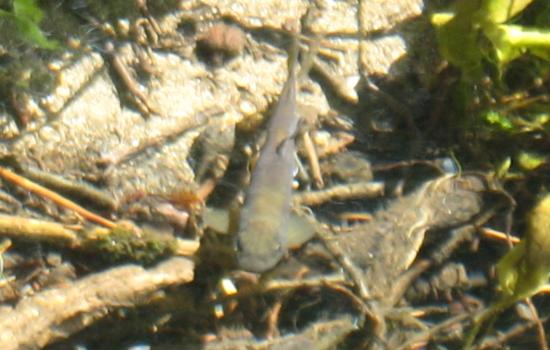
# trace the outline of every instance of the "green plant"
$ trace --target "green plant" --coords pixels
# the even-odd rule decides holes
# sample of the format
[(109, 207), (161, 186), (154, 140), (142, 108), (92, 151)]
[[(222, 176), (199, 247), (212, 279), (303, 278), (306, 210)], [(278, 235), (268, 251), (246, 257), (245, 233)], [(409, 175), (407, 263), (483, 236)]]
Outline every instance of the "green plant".
[(11, 11), (8, 11), (0, 9), (0, 17), (13, 22), (18, 30), (18, 33), (21, 39), (29, 43), (45, 49), (54, 49), (58, 47), (58, 43), (53, 40), (47, 39), (44, 34), (39, 28), (39, 24), (43, 18), (43, 12), (37, 4), (35, 0), (14, 0), (13, 2)]
[(506, 309), (522, 299), (528, 298), (538, 293), (547, 286), (550, 270), (550, 195), (546, 195), (536, 205), (528, 215), (527, 220), (526, 234), (524, 239), (499, 260), (496, 267), (498, 277), (500, 294), (499, 299), (487, 309), (474, 317), (473, 327), (468, 335), (464, 348), (469, 349), (482, 325), (493, 318)]
[(513, 20), (535, 1), (532, 0), (466, 0), (457, 1), (453, 11), (447, 12), (440, 12), (433, 14), (431, 20), (436, 29), (440, 50), (443, 56), (452, 63), (461, 68), (468, 79), (479, 78), (482, 74), (482, 63), (484, 59), (494, 63), (501, 72), (509, 62), (528, 52), (546, 59), (550, 58), (550, 31), (540, 26), (530, 26), (514, 24)]
[(531, 171), (546, 163), (546, 159), (534, 156), (544, 153), (542, 140), (550, 135), (550, 103), (545, 92), (550, 76), (550, 2), (543, 0), (459, 0), (448, 10), (433, 13), (431, 19), (436, 35), (439, 50), (444, 59), (459, 70), (460, 78), (451, 93), (452, 99), (446, 112), (453, 115), (453, 122), (461, 126), (460, 130), (469, 137), (470, 144), (478, 148), (472, 151), (485, 162), (499, 163), (508, 158), (513, 160), (511, 167), (522, 172)]

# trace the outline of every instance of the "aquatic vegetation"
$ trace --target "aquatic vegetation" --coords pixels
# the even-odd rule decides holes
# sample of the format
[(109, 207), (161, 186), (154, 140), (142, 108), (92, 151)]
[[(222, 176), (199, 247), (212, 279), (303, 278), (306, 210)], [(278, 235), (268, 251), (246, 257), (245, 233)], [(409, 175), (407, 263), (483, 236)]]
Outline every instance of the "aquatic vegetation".
[[(514, 160), (512, 167), (523, 172), (536, 169), (530, 156), (542, 152), (541, 138), (549, 132), (550, 105), (547, 98), (548, 73), (550, 69), (550, 30), (549, 26), (550, 2), (536, 0), (469, 0), (455, 2), (451, 10), (432, 13), (431, 20), (435, 30), (440, 53), (451, 66), (460, 69), (460, 79), (453, 87), (449, 111), (465, 133), (475, 134), (475, 154), (487, 156), (491, 162), (499, 163), (508, 157)], [(514, 143), (513, 149), (506, 146)], [(498, 148), (498, 152), (491, 151)]]
[[(491, 62), (502, 72), (508, 63), (528, 52), (546, 59), (550, 57), (547, 50), (550, 49), (550, 31), (542, 26), (532, 26), (515, 24), (514, 21), (534, 0), (485, 0), (483, 1), (457, 1), (454, 11), (437, 13), (432, 16), (432, 22), (435, 26), (441, 52), (446, 59), (460, 68), (468, 79), (478, 78), (483, 74), (482, 67), (484, 60)], [(546, 16), (549, 8), (545, 8), (542, 15)]]
[(496, 267), (498, 278), (498, 286), (501, 293), (498, 300), (485, 310), (474, 318), (474, 325), (467, 338), (464, 348), (469, 348), (483, 324), (517, 302), (530, 297), (538, 293), (547, 285), (550, 274), (550, 195), (545, 195), (531, 211), (527, 218), (527, 229), (525, 238), (500, 259)]
[(87, 239), (84, 245), (84, 249), (91, 251), (99, 252), (100, 256), (108, 261), (137, 261), (148, 264), (159, 260), (160, 258), (172, 255), (177, 248), (174, 238), (168, 235), (163, 235), (150, 230), (144, 230), (137, 232), (134, 228), (122, 224), (110, 229), (97, 228), (87, 233)]
[(21, 39), (33, 45), (46, 49), (54, 49), (58, 47), (58, 43), (56, 41), (48, 39), (40, 29), (39, 25), (42, 20), (44, 15), (42, 11), (35, 0), (14, 0), (13, 2), (11, 11), (0, 9), (0, 17), (5, 19), (14, 23), (17, 29), (17, 33)]

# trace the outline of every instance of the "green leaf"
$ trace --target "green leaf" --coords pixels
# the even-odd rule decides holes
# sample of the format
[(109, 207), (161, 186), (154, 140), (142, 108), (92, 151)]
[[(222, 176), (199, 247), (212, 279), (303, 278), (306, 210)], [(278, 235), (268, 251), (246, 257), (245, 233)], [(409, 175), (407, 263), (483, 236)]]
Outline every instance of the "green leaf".
[(19, 32), (18, 33), (22, 40), (45, 49), (54, 49), (59, 46), (56, 41), (47, 39), (46, 37), (40, 29), (38, 25), (43, 16), (42, 12), (34, 0), (16, 0), (14, 3), (14, 8), (13, 13), (6, 11), (0, 9), (0, 17), (3, 17), (13, 22), (16, 26)]
[(20, 31), (23, 38), (30, 43), (34, 44), (42, 48), (49, 49), (55, 49), (58, 45), (57, 41), (50, 40), (45, 37), (43, 33), (40, 29), (35, 23), (25, 19), (17, 18), (16, 23), (17, 26)]
[(512, 42), (511, 34), (513, 36), (509, 27), (505, 26), (498, 25), (494, 26), (492, 25), (490, 26), (486, 26), (484, 33), (491, 42), (493, 46), (495, 53), (496, 58), (498, 62), (500, 69), (505, 64), (522, 55), (526, 50), (520, 46), (514, 45)]
[(550, 50), (550, 31), (516, 25), (496, 25), (494, 26), (487, 26), (484, 31), (485, 35), (489, 38), (493, 45), (500, 65), (503, 65), (525, 53), (529, 49), (542, 49), (548, 53)]
[(514, 126), (510, 120), (505, 116), (493, 110), (488, 110), (483, 116), (484, 120), (491, 125), (496, 126), (505, 131), (513, 130)]
[(533, 2), (533, 0), (484, 0), (481, 5), (479, 9), (479, 15), (483, 18), (488, 22), (496, 24), (500, 24), (505, 22), (517, 15)]
[(550, 272), (550, 195), (547, 195), (541, 199), (527, 217), (527, 234), (526, 238), (527, 242), (527, 264), (529, 269), (541, 268), (545, 271), (547, 276)]
[(35, 0), (15, 0), (13, 4), (13, 8), (15, 16), (20, 18), (24, 18), (28, 20), (37, 24), (42, 20), (43, 16), (42, 12), (38, 6)]
[(482, 71), (481, 60), (483, 56), (478, 47), (477, 39), (478, 35), (476, 30), (474, 30), (474, 24), (469, 16), (461, 16), (457, 14), (453, 16), (441, 13), (437, 13), (432, 16), (431, 20), (435, 27), (437, 40), (439, 44), (440, 53), (451, 63), (461, 68), (468, 79), (477, 79), (481, 77)]
[(526, 237), (499, 260), (496, 267), (499, 281), (499, 287), (503, 293), (503, 304), (507, 304), (536, 294), (547, 283), (550, 272), (550, 195), (546, 195), (536, 205), (531, 211), (527, 218), (527, 228)]
[[(532, 0), (462, 0), (455, 3), (454, 12), (443, 12), (432, 14), (431, 21), (435, 28), (441, 54), (451, 63), (459, 67), (468, 79), (480, 79), (482, 72), (482, 59), (496, 59), (497, 67), (501, 73), (506, 64), (522, 55), (528, 50), (543, 58), (550, 57), (550, 32), (541, 28), (530, 28), (518, 25), (509, 24), (505, 23), (520, 13), (534, 1)], [(488, 38), (492, 46), (487, 50), (483, 44), (482, 37)]]
[(505, 178), (508, 173), (511, 166), (511, 159), (510, 157), (506, 157), (506, 158), (497, 168), (495, 172), (496, 177), (497, 179), (501, 179)]
[(548, 159), (544, 156), (533, 152), (521, 151), (517, 157), (518, 164), (525, 170), (534, 170), (544, 164)]
[(499, 284), (499, 290), (506, 295), (513, 295), (516, 289), (520, 271), (518, 267), (522, 261), (526, 250), (525, 245), (525, 241), (522, 241), (516, 245), (501, 258), (497, 264), (496, 268)]

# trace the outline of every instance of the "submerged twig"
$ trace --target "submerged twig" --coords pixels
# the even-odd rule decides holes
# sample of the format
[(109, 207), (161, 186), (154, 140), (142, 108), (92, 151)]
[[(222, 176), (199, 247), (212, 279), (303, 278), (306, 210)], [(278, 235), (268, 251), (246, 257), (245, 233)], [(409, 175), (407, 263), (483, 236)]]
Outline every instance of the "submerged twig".
[(105, 51), (110, 55), (110, 63), (125, 86), (131, 93), (135, 97), (136, 103), (141, 110), (142, 108), (146, 114), (155, 114), (159, 115), (160, 113), (158, 109), (150, 103), (149, 99), (141, 89), (139, 83), (135, 79), (122, 59), (116, 51), (112, 43), (108, 42), (105, 47)]
[(331, 73), (326, 65), (318, 59), (314, 59), (312, 69), (316, 71), (328, 84), (330, 84), (336, 94), (346, 102), (354, 105), (357, 104), (359, 99), (355, 87), (359, 81), (359, 77), (354, 77), (351, 79), (345, 79), (335, 74)]
[(66, 225), (53, 222), (14, 216), (0, 215), (0, 235), (9, 237), (34, 241), (47, 242), (65, 247), (106, 252), (111, 255), (107, 257), (114, 260), (122, 258), (135, 258), (139, 260), (152, 260), (161, 255), (169, 253), (182, 256), (191, 256), (196, 252), (199, 246), (199, 242), (192, 240), (186, 240), (145, 230), (141, 231), (137, 228), (128, 228), (123, 224), (117, 224), (113, 229), (108, 229), (97, 227), (83, 231), (78, 228), (74, 229)]
[(74, 202), (50, 190), (27, 179), (5, 168), (0, 167), (0, 176), (16, 185), (34, 193), (44, 198), (46, 198), (52, 201), (57, 205), (73, 211), (77, 213), (86, 219), (106, 227), (111, 228), (116, 227), (115, 223), (96, 214), (80, 206)]
[(360, 198), (371, 198), (380, 196), (384, 191), (384, 183), (378, 182), (360, 182), (358, 183), (338, 185), (322, 190), (297, 193), (293, 194), (294, 205), (298, 206), (301, 205), (312, 206), (319, 205), (332, 200), (346, 200)]
[(47, 242), (53, 243), (59, 245), (72, 247), (80, 245), (80, 240), (76, 231), (68, 228), (64, 225), (59, 223), (7, 215), (0, 215), (0, 235), (5, 236), (22, 239), (29, 240)]
[(310, 288), (315, 287), (334, 284), (347, 284), (346, 276), (341, 273), (335, 273), (335, 274), (319, 276), (317, 277), (310, 277), (301, 279), (287, 280), (270, 280), (262, 284), (262, 291), (272, 291), (284, 289), (292, 289), (310, 287)]
[(399, 350), (412, 349), (419, 348), (414, 345), (424, 344), (436, 334), (452, 326), (461, 322), (469, 316), (466, 312), (458, 315), (440, 323), (434, 326), (423, 332), (420, 332), (408, 340), (408, 341), (397, 348)]
[(317, 188), (324, 188), (324, 183), (319, 164), (319, 159), (314, 145), (310, 135), (309, 131), (307, 131), (302, 134), (302, 139), (308, 160), (313, 179), (314, 179), (314, 183)]
[(242, 339), (228, 339), (226, 338), (215, 341), (209, 342), (201, 346), (202, 349), (209, 350), (236, 349), (264, 350), (267, 349), (307, 349), (326, 350), (338, 348), (340, 344), (346, 337), (350, 333), (358, 328), (355, 322), (349, 317), (345, 316), (334, 320), (316, 322), (311, 325), (300, 332), (295, 332), (288, 335), (260, 341), (253, 337)]
[[(519, 336), (535, 326), (536, 326), (536, 322), (528, 322), (530, 323), (519, 324), (512, 327), (509, 330), (500, 332), (493, 338), (484, 340), (477, 348), (477, 350), (503, 348), (503, 344), (510, 340)], [(548, 321), (548, 317), (546, 317), (540, 321), (544, 322)]]
[(54, 174), (29, 166), (21, 166), (22, 175), (34, 181), (39, 182), (46, 186), (60, 191), (65, 193), (69, 193), (80, 198), (86, 199), (90, 201), (94, 204), (111, 210), (115, 210), (117, 206), (116, 202), (112, 196), (107, 193), (82, 182), (76, 181), (72, 181), (61, 176)]

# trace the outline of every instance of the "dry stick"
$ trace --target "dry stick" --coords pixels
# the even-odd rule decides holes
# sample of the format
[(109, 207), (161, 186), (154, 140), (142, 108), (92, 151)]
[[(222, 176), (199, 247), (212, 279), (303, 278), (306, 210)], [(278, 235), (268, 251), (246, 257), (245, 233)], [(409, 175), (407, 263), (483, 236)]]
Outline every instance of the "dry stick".
[(344, 131), (335, 131), (332, 135), (323, 145), (316, 148), (318, 157), (320, 158), (324, 157), (341, 152), (343, 150), (349, 145), (355, 141), (355, 137), (349, 133)]
[(52, 201), (57, 205), (73, 211), (77, 213), (88, 220), (109, 228), (113, 228), (117, 225), (115, 223), (96, 214), (91, 212), (66, 198), (17, 174), (5, 168), (0, 167), (0, 177), (13, 183), (18, 186), (23, 188), (40, 196), (48, 199)]
[(346, 296), (351, 302), (359, 311), (361, 316), (360, 315), (360, 320), (357, 324), (363, 324), (363, 315), (368, 315), (371, 311), (370, 307), (357, 295), (352, 291), (347, 288), (342, 284), (325, 284), (325, 288), (326, 287)]
[[(237, 294), (228, 294), (219, 296), (216, 300), (220, 302), (235, 299), (242, 299), (251, 296), (268, 292), (278, 292), (291, 290), (301, 288), (312, 288), (325, 286), (331, 288), (338, 285), (344, 285), (349, 284), (344, 274), (338, 273), (314, 277), (310, 277), (293, 280), (283, 279), (272, 279), (264, 282), (258, 283), (256, 277), (249, 273), (245, 272), (245, 276), (254, 278), (253, 284), (249, 286), (241, 288)], [(243, 275), (240, 271), (238, 275), (243, 276)]]
[(356, 221), (361, 222), (368, 222), (372, 221), (373, 217), (372, 214), (360, 212), (343, 212), (337, 216), (339, 220), (346, 222)]

